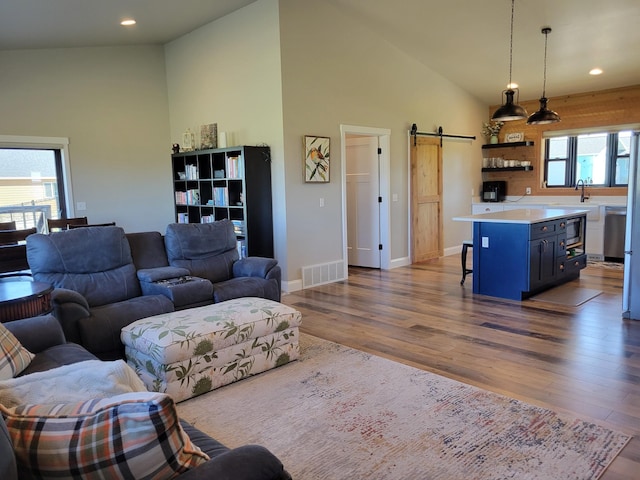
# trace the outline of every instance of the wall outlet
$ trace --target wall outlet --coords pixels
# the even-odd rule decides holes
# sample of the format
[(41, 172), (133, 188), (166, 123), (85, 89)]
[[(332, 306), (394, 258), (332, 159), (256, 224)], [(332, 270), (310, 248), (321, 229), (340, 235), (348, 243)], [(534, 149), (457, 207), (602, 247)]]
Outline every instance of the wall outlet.
[(532, 191), (531, 193), (531, 187), (526, 187), (525, 192), (526, 195), (531, 195)]
[(86, 209), (86, 203), (84, 202), (77, 202), (76, 206), (76, 210), (81, 211), (85, 211)]

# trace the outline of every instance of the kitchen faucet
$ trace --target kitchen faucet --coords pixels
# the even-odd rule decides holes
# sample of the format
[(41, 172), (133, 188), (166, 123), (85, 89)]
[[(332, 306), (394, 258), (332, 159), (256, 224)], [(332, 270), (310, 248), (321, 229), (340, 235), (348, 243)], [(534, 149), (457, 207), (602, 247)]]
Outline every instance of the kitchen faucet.
[(581, 186), (581, 193), (580, 202), (584, 204), (585, 198), (589, 199), (589, 195), (585, 197), (585, 187), (586, 185), (583, 179), (579, 179), (576, 184), (575, 186), (575, 190), (578, 190), (579, 186)]

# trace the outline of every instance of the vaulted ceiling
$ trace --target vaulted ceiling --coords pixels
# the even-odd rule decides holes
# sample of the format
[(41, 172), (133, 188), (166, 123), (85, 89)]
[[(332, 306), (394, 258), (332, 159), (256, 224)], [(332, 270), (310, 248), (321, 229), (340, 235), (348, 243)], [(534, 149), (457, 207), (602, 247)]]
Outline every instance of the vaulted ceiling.
[[(544, 38), (540, 31), (543, 26), (553, 27), (548, 39), (547, 91), (548, 97), (640, 84), (640, 0), (516, 0), (513, 45), (513, 80), (520, 85), (520, 100), (532, 100), (542, 95)], [(330, 4), (372, 29), (401, 51), (449, 79), (487, 104), (498, 104), (509, 77), (509, 48), (511, 0), (316, 0)], [(2, 0), (0, 4), (0, 50), (145, 44), (163, 44), (246, 5), (255, 0)], [(119, 20), (132, 16), (139, 23), (130, 29), (119, 26)], [(605, 72), (593, 77), (587, 72), (596, 66)]]

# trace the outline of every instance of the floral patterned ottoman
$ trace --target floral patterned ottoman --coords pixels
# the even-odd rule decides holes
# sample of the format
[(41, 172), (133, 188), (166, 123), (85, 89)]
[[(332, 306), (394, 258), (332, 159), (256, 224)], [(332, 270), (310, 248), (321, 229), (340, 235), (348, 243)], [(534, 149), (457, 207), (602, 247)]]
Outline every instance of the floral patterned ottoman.
[(288, 306), (266, 299), (250, 297), (230, 300), (216, 304), (158, 315), (139, 320), (123, 328), (121, 334), (121, 339), (125, 347), (127, 363), (134, 368), (149, 390), (170, 394), (176, 402), (187, 399), (249, 376), (287, 363), (299, 357), (298, 330), (302, 318), (300, 312)]

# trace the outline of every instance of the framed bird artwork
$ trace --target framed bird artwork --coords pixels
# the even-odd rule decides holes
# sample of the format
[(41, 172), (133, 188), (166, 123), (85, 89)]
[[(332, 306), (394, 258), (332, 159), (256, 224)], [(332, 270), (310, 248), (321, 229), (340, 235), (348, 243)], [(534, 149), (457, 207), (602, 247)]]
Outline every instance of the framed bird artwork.
[(306, 135), (304, 138), (304, 145), (305, 157), (304, 161), (305, 183), (328, 183), (330, 180), (330, 137), (323, 137)]

